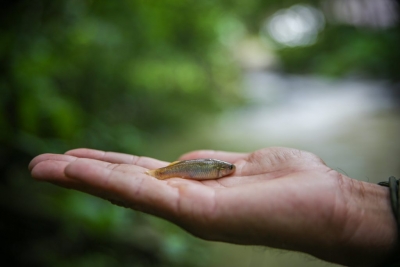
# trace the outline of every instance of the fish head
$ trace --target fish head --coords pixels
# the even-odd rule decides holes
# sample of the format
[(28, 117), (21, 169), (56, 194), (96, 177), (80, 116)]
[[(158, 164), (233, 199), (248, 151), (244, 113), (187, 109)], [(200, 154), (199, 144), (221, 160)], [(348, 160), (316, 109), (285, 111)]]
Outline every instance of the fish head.
[(236, 168), (235, 165), (230, 163), (225, 162), (222, 164), (220, 164), (219, 169), (219, 174), (221, 177), (226, 176), (234, 172)]

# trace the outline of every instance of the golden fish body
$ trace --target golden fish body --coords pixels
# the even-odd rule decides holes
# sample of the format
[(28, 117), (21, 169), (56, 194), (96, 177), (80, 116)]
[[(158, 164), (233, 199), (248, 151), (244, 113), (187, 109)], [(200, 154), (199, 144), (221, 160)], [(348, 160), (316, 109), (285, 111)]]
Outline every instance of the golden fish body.
[(231, 164), (231, 163), (215, 159), (196, 159), (192, 160), (188, 160), (172, 162), (170, 165), (158, 169), (146, 171), (146, 173), (156, 178), (161, 179), (165, 179), (174, 177), (178, 177), (190, 179), (200, 180), (215, 179), (223, 177), (229, 175), (235, 171), (235, 165)]

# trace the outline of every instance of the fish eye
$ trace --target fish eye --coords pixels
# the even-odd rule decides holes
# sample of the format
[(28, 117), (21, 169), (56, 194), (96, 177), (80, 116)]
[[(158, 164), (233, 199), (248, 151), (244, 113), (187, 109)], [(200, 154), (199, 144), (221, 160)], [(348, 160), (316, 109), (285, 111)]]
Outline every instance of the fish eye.
[(233, 169), (233, 165), (230, 165), (229, 168), (231, 171)]

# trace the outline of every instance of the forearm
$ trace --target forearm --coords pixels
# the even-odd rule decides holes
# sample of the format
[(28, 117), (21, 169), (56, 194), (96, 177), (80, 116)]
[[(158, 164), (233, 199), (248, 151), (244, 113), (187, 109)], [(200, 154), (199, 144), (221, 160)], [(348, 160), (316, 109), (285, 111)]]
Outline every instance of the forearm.
[(343, 224), (344, 234), (337, 244), (339, 253), (336, 257), (336, 262), (352, 266), (376, 266), (394, 256), (398, 249), (398, 237), (396, 222), (392, 210), (389, 195), (389, 190), (384, 187), (370, 183), (358, 181), (344, 176), (340, 184), (347, 209), (345, 214), (346, 218), (338, 218), (347, 223)]

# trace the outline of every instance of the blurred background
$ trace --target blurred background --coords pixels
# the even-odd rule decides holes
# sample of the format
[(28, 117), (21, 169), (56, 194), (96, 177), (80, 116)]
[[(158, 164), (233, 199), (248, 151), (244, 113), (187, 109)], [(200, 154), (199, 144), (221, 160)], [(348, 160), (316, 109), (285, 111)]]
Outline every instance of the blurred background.
[(391, 175), (400, 176), (400, 80), (400, 41), (399, 6), (395, 0), (281, 0), (245, 1), (233, 0), (169, 1), (11, 0), (2, 2), (0, 12), (0, 143), (0, 225), (2, 261), (11, 266), (229, 266), (245, 267), (266, 266), (331, 266), (307, 255), (264, 248), (239, 246), (199, 240), (166, 221), (137, 212), (113, 206), (108, 202), (80, 193), (33, 181), (27, 170), (28, 163), (36, 155), (47, 152), (58, 153), (77, 147), (86, 147), (148, 156), (170, 161), (193, 149), (211, 149), (247, 152), (269, 146), (285, 146), (308, 150), (322, 157), (328, 165), (356, 179), (374, 182), (385, 180)]

